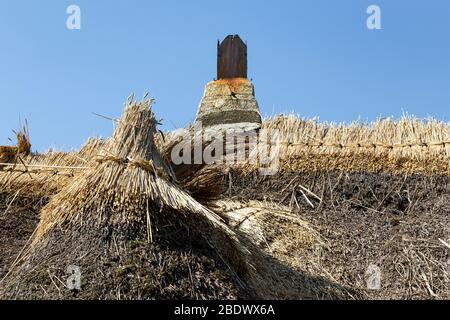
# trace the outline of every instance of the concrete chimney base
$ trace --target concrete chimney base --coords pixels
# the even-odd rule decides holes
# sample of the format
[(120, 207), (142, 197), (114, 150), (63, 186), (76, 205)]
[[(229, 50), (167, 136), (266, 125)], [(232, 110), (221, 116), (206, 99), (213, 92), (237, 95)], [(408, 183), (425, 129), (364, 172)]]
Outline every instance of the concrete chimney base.
[(240, 123), (244, 127), (260, 128), (261, 124), (261, 117), (258, 104), (255, 97), (254, 86), (248, 79), (242, 78), (235, 78), (231, 79), (223, 79), (211, 82), (207, 84), (205, 90), (197, 115), (196, 121), (201, 122), (203, 127), (208, 127), (235, 124), (238, 128)]

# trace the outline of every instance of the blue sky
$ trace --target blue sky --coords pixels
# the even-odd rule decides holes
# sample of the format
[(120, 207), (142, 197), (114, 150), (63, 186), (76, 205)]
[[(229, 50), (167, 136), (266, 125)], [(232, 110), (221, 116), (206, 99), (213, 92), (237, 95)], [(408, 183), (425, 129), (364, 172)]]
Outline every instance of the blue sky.
[[(8, 137), (13, 137), (11, 130), (19, 128), (19, 117), (29, 120), (33, 149), (43, 151), (50, 147), (66, 150), (79, 147), (91, 136), (111, 136), (112, 123), (96, 116), (92, 112), (114, 117), (120, 116), (127, 96), (134, 91), (139, 97), (147, 91), (156, 99), (155, 112), (164, 121), (163, 129), (170, 130), (193, 121), (206, 83), (214, 78), (216, 73), (216, 42), (229, 34), (238, 34), (249, 43), (249, 77), (253, 78), (262, 114), (266, 116), (291, 111), (306, 117), (316, 117), (328, 121), (373, 120), (380, 116), (400, 116), (405, 112), (422, 117), (433, 116), (449, 122), (450, 98), (450, 1), (444, 0), (340, 0), (253, 1), (221, 0), (174, 1), (54, 0), (0, 0), (0, 144), (9, 144)], [(66, 25), (66, 8), (74, 3), (81, 8), (81, 30), (67, 30)], [(382, 14), (382, 30), (368, 30), (366, 8), (372, 4), (380, 6)]]

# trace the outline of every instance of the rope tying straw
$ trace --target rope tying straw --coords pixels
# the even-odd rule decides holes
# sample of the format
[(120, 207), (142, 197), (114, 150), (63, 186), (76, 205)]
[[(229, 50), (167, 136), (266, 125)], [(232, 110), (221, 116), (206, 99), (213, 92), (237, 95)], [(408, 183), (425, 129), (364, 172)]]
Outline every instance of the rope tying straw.
[[(123, 158), (112, 155), (107, 155), (105, 156), (99, 156), (95, 158), (95, 161), (100, 164), (107, 162), (114, 162), (120, 164), (142, 169), (146, 171), (151, 172), (156, 174), (158, 171), (155, 167), (153, 161), (151, 160), (148, 161), (140, 159), (135, 159)], [(25, 170), (24, 169), (6, 168), (0, 171), (12, 172), (13, 171), (27, 172), (38, 173), (42, 170), (54, 171), (59, 173), (57, 169), (64, 170), (86, 170), (90, 167), (81, 167), (61, 166), (39, 165), (28, 165), (16, 163), (0, 163), (0, 166), (7, 166), (14, 167), (16, 166), (25, 167)], [(26, 169), (27, 168), (36, 168), (36, 170), (31, 171)]]
[(65, 166), (61, 166), (41, 165), (33, 165), (29, 164), (13, 163), (0, 163), (0, 166), (19, 166), (27, 168), (27, 167), (32, 168), (51, 169), (59, 169), (78, 170), (84, 170), (89, 168), (87, 167), (77, 167)]
[(128, 166), (142, 169), (145, 171), (150, 172), (156, 175), (158, 171), (155, 166), (152, 160), (134, 159), (126, 158), (122, 158), (117, 156), (111, 155), (108, 155), (104, 156), (99, 156), (95, 158), (96, 162), (101, 164), (105, 162), (114, 162), (123, 165), (128, 165)]
[(346, 145), (333, 143), (331, 144), (327, 144), (323, 142), (317, 143), (316, 144), (307, 142), (299, 142), (293, 143), (295, 142), (283, 141), (276, 144), (280, 145), (284, 145), (290, 147), (300, 146), (321, 148), (322, 147), (346, 148), (351, 148), (355, 149), (360, 148), (386, 148), (390, 149), (420, 147), (431, 148), (429, 147), (438, 146), (445, 147), (450, 144), (450, 139), (449, 141), (435, 142), (418, 142), (403, 144), (391, 144), (393, 145), (378, 143), (373, 143), (364, 145), (359, 143), (354, 145)]

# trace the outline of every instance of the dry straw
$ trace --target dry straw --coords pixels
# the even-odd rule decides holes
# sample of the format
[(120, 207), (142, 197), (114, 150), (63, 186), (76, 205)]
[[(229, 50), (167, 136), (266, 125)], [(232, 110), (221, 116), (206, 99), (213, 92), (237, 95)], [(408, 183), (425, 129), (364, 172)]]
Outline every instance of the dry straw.
[[(225, 169), (212, 166), (175, 167), (175, 174), (169, 164), (169, 152), (177, 141), (166, 135), (165, 140), (157, 133), (155, 116), (150, 108), (152, 100), (137, 102), (132, 99), (127, 103), (123, 117), (119, 122), (112, 138), (108, 141), (92, 140), (79, 152), (69, 153), (50, 152), (43, 155), (28, 155), (21, 165), (6, 166), (0, 174), (0, 183), (8, 193), (24, 187), (49, 194), (58, 192), (42, 210), (40, 222), (32, 243), (18, 263), (35, 250), (47, 250), (45, 244), (54, 230), (62, 231), (72, 240), (82, 236), (82, 227), (108, 226), (119, 231), (124, 226), (136, 224), (147, 228), (148, 241), (152, 241), (154, 231), (158, 232), (154, 222), (181, 223), (200, 233), (230, 267), (258, 296), (266, 298), (291, 298), (350, 297), (350, 290), (338, 285), (319, 263), (322, 248), (327, 246), (313, 229), (298, 217), (292, 215), (289, 209), (272, 203), (246, 202), (227, 200), (208, 202), (211, 197), (224, 197), (220, 179), (227, 173)], [(291, 116), (280, 116), (263, 122), (263, 129), (278, 129), (281, 164), (281, 170), (301, 172), (324, 171), (362, 171), (404, 173), (449, 174), (449, 125), (435, 120), (422, 121), (414, 118), (404, 118), (398, 121), (387, 119), (368, 124), (333, 125)], [(178, 179), (193, 196), (208, 204), (200, 204), (177, 184)], [(305, 187), (306, 198), (315, 196)], [(165, 150), (162, 156), (158, 150), (162, 145)]]
[(60, 152), (51, 150), (43, 154), (31, 154), (21, 157), (22, 161), (13, 163), (9, 160), (0, 170), (0, 185), (5, 192), (13, 192), (20, 190), (29, 195), (41, 197), (53, 195), (63, 188), (69, 181), (81, 171), (85, 169), (90, 161), (97, 156), (105, 141), (98, 139), (89, 139), (87, 143), (79, 151), (73, 152)]
[(249, 286), (261, 297), (268, 299), (314, 299), (351, 298), (351, 290), (338, 284), (320, 263), (320, 258), (327, 246), (319, 234), (306, 222), (288, 208), (269, 201), (263, 201), (223, 199), (207, 203), (209, 207), (224, 218), (229, 226), (238, 234), (241, 240), (250, 250), (246, 255), (252, 266), (247, 274), (245, 279)]
[(27, 126), (24, 126), (23, 130), (16, 133), (17, 141), (17, 146), (13, 147), (14, 146), (0, 146), (0, 171), (4, 168), (7, 163), (17, 163), (21, 157), (28, 156), (31, 152), (31, 146)]
[(118, 224), (136, 221), (146, 221), (148, 217), (147, 211), (149, 206), (161, 208), (167, 207), (181, 214), (189, 213), (206, 217), (212, 221), (219, 222), (218, 218), (211, 212), (199, 204), (186, 193), (169, 181), (173, 175), (169, 166), (162, 160), (154, 143), (154, 136), (156, 132), (156, 121), (150, 108), (151, 100), (140, 102), (130, 101), (120, 122), (113, 136), (106, 144), (99, 155), (94, 157), (88, 165), (88, 169), (83, 171), (56, 195), (47, 206), (42, 209), (41, 220), (36, 238), (37, 240), (56, 226), (69, 223), (80, 224), (87, 220), (101, 221), (108, 218), (111, 224)]
[[(349, 125), (323, 123), (313, 120), (305, 120), (293, 115), (268, 118), (263, 123), (263, 129), (275, 129), (279, 131), (280, 170), (285, 171), (303, 172), (326, 171), (359, 172), (384, 172), (398, 174), (450, 175), (450, 124), (433, 119), (421, 120), (411, 117), (405, 117), (397, 121), (390, 119), (379, 120), (371, 124), (355, 122)], [(10, 165), (0, 165), (0, 184), (5, 191), (12, 192), (22, 189), (34, 195), (43, 196), (52, 195), (59, 191), (93, 159), (99, 154), (105, 142), (98, 139), (91, 139), (80, 151), (67, 153), (51, 151), (44, 154), (33, 154), (20, 156), (23, 161), (16, 161), (11, 152), (0, 163), (12, 162)], [(181, 141), (169, 132), (163, 136), (158, 133), (155, 137), (155, 142), (161, 150), (165, 161), (170, 163), (170, 150)], [(192, 183), (185, 180), (204, 166), (182, 166), (175, 166), (176, 175), (189, 191), (199, 192), (192, 189)], [(246, 165), (244, 171), (253, 170), (254, 166)]]
[[(40, 281), (37, 277), (53, 260), (56, 255), (61, 263), (74, 250), (96, 250), (100, 253), (104, 253), (113, 241), (119, 247), (126, 247), (133, 241), (142, 241), (142, 230), (145, 230), (145, 239), (152, 243), (154, 232), (164, 232), (168, 225), (186, 225), (205, 236), (210, 244), (231, 264), (241, 267), (240, 252), (243, 248), (234, 234), (224, 223), (218, 215), (204, 207), (173, 183), (174, 178), (170, 166), (163, 161), (154, 142), (156, 131), (156, 121), (150, 107), (152, 100), (138, 102), (130, 100), (113, 136), (86, 165), (87, 169), (80, 171), (50, 201), (41, 211), (41, 218), (30, 244), (16, 260), (7, 275), (1, 282), (5, 284), (3, 294), (9, 294), (9, 288), (19, 288), (12, 295), (25, 291), (33, 281)], [(104, 229), (112, 231), (105, 236)], [(69, 249), (61, 251), (61, 246)], [(97, 145), (92, 148), (98, 151)]]
[(353, 172), (357, 171), (374, 172), (386, 172), (398, 174), (429, 174), (450, 175), (450, 124), (433, 119), (422, 120), (412, 117), (404, 117), (397, 121), (390, 119), (382, 119), (370, 124), (355, 122), (348, 125), (338, 124), (321, 123), (315, 120), (305, 120), (293, 115), (279, 116), (264, 120), (263, 129), (269, 130), (277, 130), (279, 135), (278, 146), (282, 170), (300, 172), (329, 171), (336, 171)]
[[(98, 228), (98, 235), (105, 227), (119, 235), (119, 239), (133, 239), (133, 234), (129, 231), (142, 227), (147, 228), (147, 241), (152, 242), (154, 232), (165, 232), (155, 226), (155, 221), (176, 224), (182, 223), (201, 235), (212, 246), (234, 274), (259, 297), (286, 298), (312, 298), (328, 293), (330, 286), (335, 286), (331, 280), (322, 279), (276, 259), (279, 257), (287, 258), (288, 254), (280, 249), (286, 241), (290, 241), (291, 245), (314, 250), (314, 246), (317, 241), (317, 234), (299, 219), (289, 215), (284, 209), (252, 204), (252, 210), (256, 208), (256, 213), (244, 218), (254, 226), (263, 228), (263, 236), (267, 235), (262, 248), (255, 236), (239, 227), (246, 224), (234, 224), (229, 211), (212, 211), (199, 203), (175, 184), (173, 174), (169, 165), (162, 159), (154, 140), (156, 133), (156, 121), (150, 108), (151, 100), (141, 102), (129, 102), (113, 136), (87, 165), (87, 169), (80, 172), (57, 194), (50, 201), (41, 211), (41, 219), (31, 245), (16, 262), (12, 269), (12, 282), (6, 281), (14, 287), (20, 283), (20, 278), (28, 272), (26, 268), (40, 269), (31, 257), (40, 257), (46, 252), (56, 252), (61, 245), (79, 246), (88, 227), (89, 232)], [(296, 229), (296, 237), (288, 239), (270, 234), (276, 221), (278, 229), (286, 222), (291, 231)], [(211, 172), (207, 170), (197, 178), (198, 183), (207, 184)], [(268, 252), (266, 247), (270, 242), (272, 246)], [(53, 235), (61, 235), (55, 242)], [(17, 268), (24, 273), (13, 272)], [(280, 254), (272, 254), (274, 249)], [(293, 279), (298, 283), (292, 286)]]

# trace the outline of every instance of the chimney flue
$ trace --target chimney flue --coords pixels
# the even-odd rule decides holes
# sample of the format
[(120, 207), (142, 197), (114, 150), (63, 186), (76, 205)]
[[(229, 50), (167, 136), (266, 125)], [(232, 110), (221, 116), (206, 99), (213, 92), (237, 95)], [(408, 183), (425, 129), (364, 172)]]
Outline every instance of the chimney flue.
[(217, 75), (217, 80), (211, 82), (206, 85), (204, 94), (199, 106), (196, 121), (202, 123), (203, 127), (234, 127), (251, 130), (261, 128), (261, 117), (258, 104), (255, 97), (254, 87), (250, 80), (247, 79), (247, 46), (238, 35), (228, 35), (222, 43), (218, 42)]
[(217, 70), (217, 79), (245, 78), (247, 78), (247, 46), (241, 39), (238, 35), (228, 35), (222, 43), (218, 42)]

